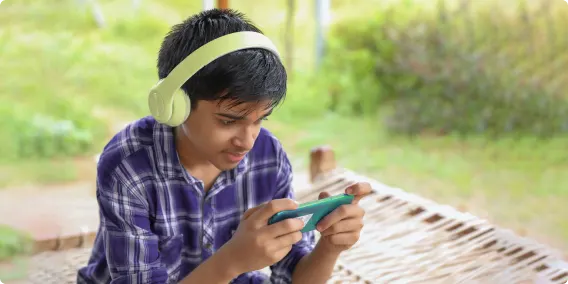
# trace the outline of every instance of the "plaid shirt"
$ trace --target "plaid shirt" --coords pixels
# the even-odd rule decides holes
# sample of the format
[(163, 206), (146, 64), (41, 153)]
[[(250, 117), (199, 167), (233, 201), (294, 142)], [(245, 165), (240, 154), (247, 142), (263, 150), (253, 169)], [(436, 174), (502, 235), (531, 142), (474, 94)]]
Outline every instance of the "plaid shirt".
[[(261, 129), (253, 148), (235, 169), (223, 172), (209, 191), (204, 194), (202, 182), (189, 175), (180, 163), (175, 147), (172, 128), (158, 123), (152, 117), (146, 117), (129, 125), (112, 139), (101, 154), (97, 169), (97, 198), (99, 206), (100, 224), (92, 253), (87, 265), (79, 270), (77, 283), (177, 283), (208, 258), (232, 237), (245, 211), (262, 203), (279, 198), (295, 198), (291, 187), (292, 169), (286, 154), (277, 139), (265, 129)], [(316, 242), (312, 232), (305, 234), (288, 255), (270, 267), (272, 272), (270, 283), (291, 283), (291, 275), (297, 262), (312, 250)], [(264, 274), (255, 271), (242, 274), (230, 283), (263, 283), (268, 279)]]

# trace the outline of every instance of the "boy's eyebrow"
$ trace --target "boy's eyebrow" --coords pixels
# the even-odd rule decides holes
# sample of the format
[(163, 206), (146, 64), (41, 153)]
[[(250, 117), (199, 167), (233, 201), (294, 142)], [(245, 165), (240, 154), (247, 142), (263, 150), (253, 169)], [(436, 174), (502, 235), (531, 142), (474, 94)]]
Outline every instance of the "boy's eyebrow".
[[(214, 113), (217, 115), (234, 120), (241, 120), (246, 119), (246, 116), (242, 116), (226, 113)], [(264, 115), (263, 118), (265, 118), (272, 114), (273, 109), (272, 111), (272, 109)]]

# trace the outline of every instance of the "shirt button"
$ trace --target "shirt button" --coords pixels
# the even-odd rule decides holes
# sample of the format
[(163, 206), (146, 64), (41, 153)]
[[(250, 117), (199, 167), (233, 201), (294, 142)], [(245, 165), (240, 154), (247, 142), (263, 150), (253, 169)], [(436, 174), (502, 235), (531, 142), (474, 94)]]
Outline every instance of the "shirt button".
[(207, 250), (211, 250), (212, 248), (212, 244), (211, 243), (207, 243), (206, 242), (205, 247)]

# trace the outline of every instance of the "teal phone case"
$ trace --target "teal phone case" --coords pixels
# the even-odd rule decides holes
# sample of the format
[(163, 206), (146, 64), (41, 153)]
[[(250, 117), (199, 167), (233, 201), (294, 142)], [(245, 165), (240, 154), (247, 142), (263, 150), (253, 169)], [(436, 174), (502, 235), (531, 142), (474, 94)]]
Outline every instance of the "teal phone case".
[(315, 229), (320, 220), (337, 208), (342, 205), (353, 203), (352, 202), (355, 196), (347, 194), (342, 194), (318, 200), (300, 204), (298, 208), (294, 210), (289, 210), (278, 212), (269, 219), (268, 224), (273, 224), (280, 221), (291, 218), (297, 218), (302, 219), (306, 223), (304, 227), (301, 231), (302, 233), (311, 231)]

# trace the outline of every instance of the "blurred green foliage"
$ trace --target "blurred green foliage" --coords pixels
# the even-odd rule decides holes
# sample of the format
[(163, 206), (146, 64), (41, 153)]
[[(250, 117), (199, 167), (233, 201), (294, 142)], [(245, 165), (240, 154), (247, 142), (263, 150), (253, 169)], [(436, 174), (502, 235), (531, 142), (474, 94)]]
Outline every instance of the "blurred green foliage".
[(118, 118), (96, 113), (102, 109), (117, 108), (132, 112), (140, 112), (145, 109), (144, 91), (151, 83), (142, 86), (141, 81), (151, 82), (153, 73), (150, 67), (150, 50), (154, 50), (159, 38), (168, 29), (169, 24), (147, 10), (137, 13), (128, 8), (129, 2), (105, 1), (105, 16), (109, 25), (104, 29), (97, 28), (90, 7), (81, 5), (76, 0), (8, 3), (2, 7), (3, 11), (0, 15), (0, 23), (15, 23), (0, 26), (0, 42), (10, 43), (0, 45), (0, 60), (3, 64), (0, 69), (4, 75), (0, 83), (0, 137), (3, 146), (0, 151), (2, 163), (18, 161), (80, 156), (100, 151), (100, 145), (108, 136), (109, 125)]
[(562, 68), (568, 60), (568, 41), (564, 35), (568, 20), (568, 6), (561, 1), (547, 0), (532, 2), (526, 0), (497, 2), (465, 0), (457, 1), (439, 0), (435, 6), (432, 2), (400, 1), (380, 6), (366, 17), (357, 15), (334, 26), (330, 38), (325, 68), (326, 78), (332, 98), (329, 108), (349, 115), (370, 114), (384, 111), (386, 127), (392, 132), (414, 135), (426, 132), (464, 136), (483, 134), (491, 137), (528, 135), (540, 137), (549, 137), (568, 133), (568, 104), (564, 91), (568, 89), (567, 73)]
[(14, 102), (0, 105), (0, 115), (1, 127), (0, 134), (4, 139), (3, 146), (0, 151), (3, 160), (8, 161), (36, 158), (40, 159), (82, 155), (91, 151), (95, 141), (94, 136), (98, 128), (99, 132), (102, 125), (86, 111), (78, 112), (75, 108), (71, 111), (65, 112), (70, 105), (66, 102), (60, 102), (60, 107), (55, 107), (45, 114), (34, 109)]
[(0, 261), (5, 260), (10, 257), (17, 254), (25, 254), (31, 252), (32, 246), (32, 242), (30, 236), (22, 232), (9, 227), (4, 225), (0, 225)]

